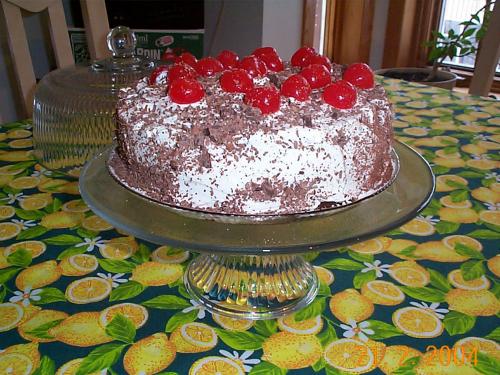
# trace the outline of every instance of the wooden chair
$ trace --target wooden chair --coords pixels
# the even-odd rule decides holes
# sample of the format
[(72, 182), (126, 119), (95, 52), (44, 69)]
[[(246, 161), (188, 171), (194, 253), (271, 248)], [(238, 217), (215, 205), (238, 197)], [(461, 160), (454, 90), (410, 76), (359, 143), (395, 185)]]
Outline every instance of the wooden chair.
[[(24, 116), (31, 117), (33, 109), (33, 98), (36, 82), (32, 59), (30, 55), (27, 36), (24, 28), (21, 10), (36, 13), (47, 11), (52, 45), (57, 67), (63, 68), (74, 64), (62, 0), (0, 0), (1, 11), (0, 16), (3, 16), (7, 31), (7, 37), (16, 80), (21, 99)], [(85, 25), (89, 49), (92, 59), (103, 58), (107, 54), (106, 43), (106, 35), (109, 31), (109, 27), (104, 0), (81, 0), (82, 11)]]
[(488, 96), (494, 78), (496, 67), (500, 58), (500, 4), (497, 2), (494, 6), (493, 12), (490, 20), (488, 29), (481, 42), (481, 47), (475, 61), (474, 74), (471, 80), (469, 91), (470, 94), (482, 96)]

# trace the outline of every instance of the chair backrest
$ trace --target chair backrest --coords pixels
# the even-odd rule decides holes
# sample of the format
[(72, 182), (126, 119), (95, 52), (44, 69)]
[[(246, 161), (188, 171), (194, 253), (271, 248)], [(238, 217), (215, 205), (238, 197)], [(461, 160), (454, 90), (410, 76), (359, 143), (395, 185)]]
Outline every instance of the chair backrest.
[(494, 6), (493, 12), (490, 19), (488, 28), (482, 40), (480, 49), (476, 57), (474, 69), (474, 74), (471, 80), (469, 91), (470, 94), (482, 96), (488, 96), (489, 91), (490, 91), (496, 68), (500, 58), (500, 5), (498, 1)]
[[(21, 9), (32, 13), (47, 12), (53, 52), (55, 57), (57, 68), (63, 68), (74, 64), (62, 0), (0, 0), (1, 9), (0, 16), (3, 16), (7, 31), (7, 37), (16, 80), (19, 93), (21, 97), (24, 116), (31, 117), (33, 109), (33, 98), (36, 82), (32, 59), (30, 55), (27, 36), (23, 23)], [(81, 0), (81, 4), (91, 59), (103, 58), (107, 55), (105, 42), (109, 27), (104, 0)]]

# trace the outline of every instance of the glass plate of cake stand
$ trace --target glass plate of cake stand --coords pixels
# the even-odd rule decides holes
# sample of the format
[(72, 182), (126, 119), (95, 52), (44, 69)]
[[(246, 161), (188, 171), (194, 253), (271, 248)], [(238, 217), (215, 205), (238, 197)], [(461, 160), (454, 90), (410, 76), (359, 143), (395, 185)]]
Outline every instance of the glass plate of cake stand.
[(80, 189), (82, 197), (92, 210), (120, 230), (153, 243), (188, 249), (200, 254), (191, 261), (184, 274), (185, 285), (192, 298), (212, 312), (235, 318), (256, 320), (276, 318), (297, 311), (312, 302), (318, 291), (319, 283), (313, 266), (302, 257), (309, 252), (331, 250), (369, 239), (391, 230), (410, 220), (427, 205), (434, 191), (434, 177), (428, 164), (418, 153), (401, 143), (395, 141), (393, 156), (396, 167), (392, 184), (377, 194), (347, 206), (294, 215), (246, 216), (217, 214), (184, 209), (159, 203), (139, 195), (117, 181), (108, 171), (107, 162), (114, 150), (111, 146), (87, 163), (80, 176)]

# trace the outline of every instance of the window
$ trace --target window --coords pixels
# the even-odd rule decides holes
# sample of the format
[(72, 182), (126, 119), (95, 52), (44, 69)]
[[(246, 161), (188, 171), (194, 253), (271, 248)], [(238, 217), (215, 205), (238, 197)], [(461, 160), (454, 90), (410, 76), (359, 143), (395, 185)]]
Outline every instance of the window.
[[(439, 32), (446, 35), (451, 28), (455, 33), (460, 34), (464, 27), (461, 23), (470, 19), (471, 15), (475, 13), (487, 4), (488, 0), (442, 0), (442, 5), (441, 16), (439, 22)], [(453, 59), (447, 58), (444, 62), (457, 67), (468, 69), (473, 69), (475, 62), (475, 54), (462, 57), (454, 57)], [(478, 15), (482, 23), (484, 11)], [(500, 73), (500, 64), (497, 64), (496, 73)], [(491, 10), (494, 5), (491, 4), (489, 6)], [(477, 49), (477, 41), (475, 45)]]

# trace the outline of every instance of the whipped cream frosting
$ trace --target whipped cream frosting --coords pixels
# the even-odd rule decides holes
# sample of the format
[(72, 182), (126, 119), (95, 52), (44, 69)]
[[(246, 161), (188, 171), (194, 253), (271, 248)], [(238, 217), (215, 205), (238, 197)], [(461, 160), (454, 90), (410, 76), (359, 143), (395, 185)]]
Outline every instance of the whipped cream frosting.
[[(205, 90), (205, 97), (195, 104), (181, 105), (171, 102), (164, 85), (149, 86), (145, 78), (134, 86), (121, 90), (117, 107), (117, 128), (118, 152), (123, 166), (116, 169), (127, 183), (155, 200), (183, 207), (214, 212), (241, 214), (278, 214), (302, 212), (350, 203), (371, 194), (386, 184), (391, 177), (392, 110), (382, 87), (378, 85), (368, 90), (357, 89), (357, 103), (349, 110), (338, 110), (323, 102), (320, 90), (313, 91), (310, 99), (304, 102), (281, 96), (280, 111), (267, 115), (261, 115), (260, 110), (243, 104), (243, 94), (226, 93), (220, 87), (217, 77), (199, 79)], [(274, 85), (278, 86), (289, 76), (298, 71), (288, 66), (284, 71), (254, 80), (255, 86)], [(333, 79), (340, 79), (343, 67), (334, 64)]]

